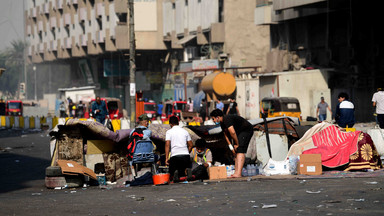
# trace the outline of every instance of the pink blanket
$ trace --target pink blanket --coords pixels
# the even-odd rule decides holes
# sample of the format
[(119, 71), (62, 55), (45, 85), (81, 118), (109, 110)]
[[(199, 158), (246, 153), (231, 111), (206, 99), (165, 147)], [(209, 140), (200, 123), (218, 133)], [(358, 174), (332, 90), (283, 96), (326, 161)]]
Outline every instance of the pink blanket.
[(350, 155), (354, 154), (357, 150), (358, 136), (359, 138), (360, 131), (350, 132), (343, 132), (339, 130), (336, 126), (332, 125), (318, 132), (312, 136), (312, 140), (316, 148), (310, 149), (302, 152), (305, 154), (321, 154), (322, 160), (322, 165), (331, 168), (340, 166), (348, 163)]

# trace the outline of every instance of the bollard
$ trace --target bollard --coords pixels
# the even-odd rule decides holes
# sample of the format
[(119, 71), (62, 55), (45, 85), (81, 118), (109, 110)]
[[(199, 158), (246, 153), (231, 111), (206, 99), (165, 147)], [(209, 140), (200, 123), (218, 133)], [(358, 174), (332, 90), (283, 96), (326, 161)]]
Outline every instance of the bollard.
[(57, 126), (59, 122), (59, 118), (55, 116), (55, 117), (52, 118), (52, 123), (49, 125), (51, 126), (50, 129), (54, 129), (52, 128), (56, 127), (56, 124)]
[(24, 129), (29, 129), (29, 121), (30, 123), (29, 117), (24, 117)]
[(14, 127), (16, 128), (20, 128), (19, 122), (20, 122), (19, 118), (21, 117), (17, 116), (14, 118)]
[(10, 122), (10, 124), (9, 128), (13, 128), (14, 126), (15, 121), (15, 117), (14, 116), (10, 116), (9, 118)]
[(116, 131), (121, 129), (121, 121), (118, 119), (113, 119), (112, 121), (111, 119), (112, 126), (114, 130), (115, 133)]
[(120, 129), (130, 129), (130, 121), (126, 119), (121, 119), (120, 122), (121, 124)]
[(5, 127), (6, 123), (5, 116), (0, 116), (0, 127)]
[(35, 119), (32, 115), (32, 117), (29, 117), (29, 129), (34, 129), (35, 127)]
[(6, 128), (10, 128), (10, 120), (9, 116), (6, 116), (5, 122), (5, 126)]
[(25, 117), (21, 116), (19, 118), (19, 128), (23, 129), (24, 127), (24, 118)]
[(35, 127), (37, 129), (41, 129), (41, 124), (40, 119), (37, 115), (37, 117), (34, 117)]

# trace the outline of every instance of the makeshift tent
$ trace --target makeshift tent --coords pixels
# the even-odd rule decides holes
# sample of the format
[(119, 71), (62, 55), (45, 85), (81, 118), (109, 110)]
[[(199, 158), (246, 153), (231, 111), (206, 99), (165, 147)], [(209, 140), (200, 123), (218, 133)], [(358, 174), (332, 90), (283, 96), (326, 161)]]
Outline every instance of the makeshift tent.
[(326, 122), (321, 123), (317, 124), (307, 131), (302, 138), (292, 145), (288, 153), (287, 158), (290, 156), (299, 156), (302, 154), (321, 154), (322, 161), (322, 165), (329, 168), (341, 167), (345, 165), (347, 166), (346, 170), (353, 170), (372, 169), (374, 170), (382, 168), (381, 161), (374, 144), (369, 135), (360, 131), (348, 132), (340, 131), (343, 129)]

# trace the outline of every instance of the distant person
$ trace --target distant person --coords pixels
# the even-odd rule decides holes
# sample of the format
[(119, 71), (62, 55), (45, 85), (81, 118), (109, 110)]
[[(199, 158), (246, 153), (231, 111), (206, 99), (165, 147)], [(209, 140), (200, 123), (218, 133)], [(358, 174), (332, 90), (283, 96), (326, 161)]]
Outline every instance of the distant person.
[(199, 114), (202, 119), (202, 123), (203, 122), (207, 120), (207, 104), (205, 99), (202, 99), (201, 102), (200, 107)]
[(219, 99), (217, 99), (216, 108), (217, 109), (219, 109), (223, 111), (224, 107), (223, 101), (222, 103)]
[(74, 117), (73, 112), (72, 112), (74, 104), (73, 103), (72, 99), (69, 97), (67, 98), (68, 106), (69, 116), (72, 117)]
[(336, 123), (341, 127), (345, 128), (347, 127), (352, 128), (355, 123), (355, 119), (354, 112), (355, 108), (353, 102), (349, 101), (349, 97), (347, 93), (342, 92), (338, 95), (338, 99), (339, 103), (336, 108), (335, 117)]
[(180, 177), (185, 175), (191, 176), (192, 174), (190, 168), (190, 154), (193, 144), (190, 135), (186, 130), (179, 126), (179, 119), (175, 116), (170, 116), (169, 123), (171, 127), (166, 133), (165, 153), (166, 159), (166, 164), (169, 165), (169, 172), (174, 182), (178, 182)]
[(202, 179), (208, 179), (208, 174), (207, 170), (212, 164), (213, 159), (212, 158), (212, 152), (206, 147), (207, 143), (204, 139), (199, 139), (195, 141), (195, 146), (190, 153), (190, 157), (192, 164), (192, 176), (193, 174), (195, 180)]
[(378, 123), (380, 128), (383, 129), (384, 129), (384, 91), (382, 88), (378, 88), (378, 91), (375, 93), (374, 93), (372, 98), (373, 106), (376, 108), (377, 120)]
[(231, 97), (230, 102), (230, 103), (228, 108), (226, 114), (239, 115), (239, 112), (237, 104), (235, 100), (236, 99), (232, 99)]
[(79, 103), (76, 108), (76, 116), (79, 118), (84, 118), (84, 114), (85, 106), (82, 102), (83, 101), (79, 101)]
[(160, 101), (157, 106), (157, 116), (161, 118), (163, 107), (162, 101)]
[(319, 121), (321, 122), (326, 120), (327, 116), (327, 108), (330, 112), (332, 117), (332, 112), (328, 104), (325, 102), (324, 97), (321, 97), (321, 101), (317, 106), (316, 116), (317, 114), (319, 117)]
[(67, 116), (66, 113), (66, 107), (63, 101), (62, 103), (61, 101), (59, 109), (60, 113), (60, 117), (63, 118), (65, 118)]
[(234, 178), (241, 177), (242, 168), (243, 168), (245, 160), (245, 154), (247, 151), (249, 143), (253, 135), (253, 127), (251, 123), (245, 119), (240, 116), (236, 115), (224, 115), (222, 111), (218, 109), (214, 109), (210, 114), (211, 117), (215, 123), (220, 125), (224, 133), (225, 139), (230, 149), (234, 155), (235, 159), (235, 173), (230, 177)]
[(101, 97), (97, 96), (95, 101), (93, 102), (92, 107), (92, 112), (93, 116), (96, 120), (98, 122), (104, 125), (105, 121), (106, 116), (107, 118), (108, 113), (106, 105), (104, 101), (99, 98)]
[(188, 112), (193, 112), (193, 102), (191, 98), (189, 98), (187, 103), (188, 107)]

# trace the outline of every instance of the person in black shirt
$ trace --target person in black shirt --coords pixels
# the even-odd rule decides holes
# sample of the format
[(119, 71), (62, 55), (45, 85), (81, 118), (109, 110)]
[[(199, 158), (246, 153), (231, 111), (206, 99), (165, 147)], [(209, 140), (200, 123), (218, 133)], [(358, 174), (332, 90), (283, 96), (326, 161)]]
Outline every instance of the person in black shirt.
[(239, 112), (236, 101), (234, 100), (236, 99), (230, 99), (230, 103), (228, 108), (226, 114), (230, 114), (239, 115)]
[[(236, 178), (241, 177), (241, 173), (245, 160), (245, 153), (247, 152), (248, 146), (253, 134), (253, 126), (245, 119), (240, 116), (236, 115), (224, 115), (222, 111), (218, 109), (214, 109), (210, 114), (210, 115), (215, 123), (220, 125), (224, 133), (225, 137), (230, 149), (234, 153), (235, 159), (235, 173), (230, 177)], [(230, 137), (233, 141), (233, 147), (230, 139)]]

